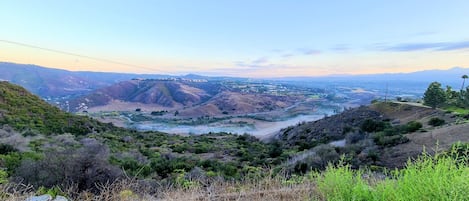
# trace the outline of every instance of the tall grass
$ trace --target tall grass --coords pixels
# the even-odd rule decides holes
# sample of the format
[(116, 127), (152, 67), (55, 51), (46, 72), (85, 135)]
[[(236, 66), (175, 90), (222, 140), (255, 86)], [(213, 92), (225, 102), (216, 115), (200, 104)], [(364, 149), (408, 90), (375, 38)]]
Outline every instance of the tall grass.
[(323, 173), (312, 173), (316, 175), (312, 176), (317, 184), (317, 190), (321, 197), (325, 199), (333, 201), (336, 200), (372, 200), (373, 197), (372, 192), (373, 192), (368, 182), (364, 180), (364, 175), (362, 171), (355, 171), (351, 169), (348, 165), (339, 164), (338, 166), (329, 165)]
[(329, 166), (326, 171), (316, 176), (317, 188), (318, 192), (323, 200), (388, 200), (392, 201), (417, 200), (469, 200), (469, 167), (464, 163), (458, 163), (455, 159), (445, 156), (438, 155), (436, 156), (423, 155), (413, 162), (409, 161), (404, 169), (392, 171), (386, 179), (368, 178), (371, 172), (355, 171), (351, 170), (348, 165)]

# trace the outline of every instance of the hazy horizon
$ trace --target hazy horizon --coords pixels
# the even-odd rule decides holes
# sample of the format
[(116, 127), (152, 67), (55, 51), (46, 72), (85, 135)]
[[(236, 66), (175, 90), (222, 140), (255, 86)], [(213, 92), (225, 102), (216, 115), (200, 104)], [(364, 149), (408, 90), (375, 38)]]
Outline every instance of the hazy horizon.
[[(111, 73), (124, 74), (147, 75), (159, 75), (179, 77), (187, 76), (191, 75), (209, 77), (225, 77), (253, 79), (281, 79), (279, 80), (286, 79), (290, 79), (299, 78), (297, 79), (306, 78), (319, 78), (317, 79), (326, 78), (332, 78), (353, 77), (357, 77), (381, 75), (403, 75), (415, 73), (419, 73), (429, 71), (447, 71), (457, 69), (467, 69), (469, 75), (469, 68), (459, 66), (455, 66), (450, 68), (444, 69), (427, 69), (419, 71), (405, 72), (389, 72), (369, 74), (330, 74), (322, 75), (300, 76), (288, 76), (266, 77), (260, 77), (238, 76), (232, 76), (220, 74), (213, 74), (195, 73), (191, 72), (178, 74), (153, 73), (124, 72), (112, 71), (85, 70), (72, 70), (64, 68), (49, 66), (42, 66), (37, 64), (19, 63), (12, 62), (8, 61), (0, 61), (0, 63), (31, 66), (49, 69), (60, 70), (64, 70), (72, 72), (79, 72), (102, 73)], [(450, 78), (455, 78), (454, 76)]]
[(308, 1), (284, 2), (260, 1), (209, 1), (193, 2), (173, 1), (169, 2), (157, 1), (85, 1), (73, 2), (51, 1), (6, 1), (0, 3), (0, 21), (3, 30), (0, 34), (0, 61), (35, 65), (77, 71), (183, 75), (189, 73), (211, 76), (226, 76), (260, 78), (285, 77), (313, 77), (331, 75), (346, 75), (392, 73), (405, 73), (427, 70), (469, 66), (469, 29), (463, 29), (469, 22), (469, 2), (463, 1), (442, 2), (438, 1), (404, 1), (382, 2), (370, 1), (348, 2), (337, 1), (317, 2)]

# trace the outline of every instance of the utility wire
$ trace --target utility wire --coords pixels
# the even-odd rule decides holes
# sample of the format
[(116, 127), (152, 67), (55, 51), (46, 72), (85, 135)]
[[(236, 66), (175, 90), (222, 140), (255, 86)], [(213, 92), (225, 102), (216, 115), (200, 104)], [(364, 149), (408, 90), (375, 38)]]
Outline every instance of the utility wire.
[(89, 56), (70, 52), (53, 49), (43, 47), (29, 44), (12, 41), (0, 39), (0, 42), (12, 44), (25, 47), (47, 51), (56, 53), (61, 54), (79, 57), (93, 60), (103, 62), (115, 64), (123, 66), (133, 67), (147, 70), (156, 71), (162, 73), (169, 74), (173, 74), (171, 73), (151, 68), (149, 68), (137, 65), (125, 63), (117, 61), (102, 58)]

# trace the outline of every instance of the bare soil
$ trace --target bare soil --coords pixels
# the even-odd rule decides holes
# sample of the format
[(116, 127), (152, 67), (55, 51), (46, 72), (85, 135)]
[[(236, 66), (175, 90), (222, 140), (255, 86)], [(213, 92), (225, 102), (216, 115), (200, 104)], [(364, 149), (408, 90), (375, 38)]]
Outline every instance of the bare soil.
[[(384, 149), (381, 162), (385, 167), (403, 167), (409, 158), (414, 158), (422, 154), (423, 150), (427, 153), (432, 154), (438, 151), (448, 150), (451, 146), (453, 144), (459, 141), (462, 142), (469, 142), (469, 123), (465, 122), (462, 118), (450, 113), (438, 109), (434, 109), (417, 103), (391, 103), (389, 106), (378, 104), (371, 105), (370, 108), (383, 114), (385, 117), (390, 119), (394, 122), (399, 122), (401, 125), (411, 121), (416, 121), (422, 123), (423, 127), (421, 130), (405, 135), (409, 138), (409, 142)], [(434, 127), (428, 124), (428, 123), (431, 118), (437, 118), (444, 119), (446, 123), (443, 125), (438, 127)]]

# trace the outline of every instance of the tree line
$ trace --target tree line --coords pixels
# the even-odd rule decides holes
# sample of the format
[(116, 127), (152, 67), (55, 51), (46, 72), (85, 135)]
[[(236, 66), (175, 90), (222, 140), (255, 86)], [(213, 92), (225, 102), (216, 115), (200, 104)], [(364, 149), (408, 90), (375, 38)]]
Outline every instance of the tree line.
[(446, 88), (443, 88), (441, 83), (437, 82), (431, 82), (424, 94), (423, 101), (424, 99), (424, 104), (433, 108), (442, 107), (449, 107), (454, 106), (460, 108), (465, 108), (465, 109), (469, 108), (469, 87), (465, 87), (465, 80), (469, 78), (466, 74), (461, 77), (463, 80), (462, 85), (460, 91), (453, 90), (452, 86), (446, 86)]

